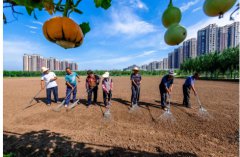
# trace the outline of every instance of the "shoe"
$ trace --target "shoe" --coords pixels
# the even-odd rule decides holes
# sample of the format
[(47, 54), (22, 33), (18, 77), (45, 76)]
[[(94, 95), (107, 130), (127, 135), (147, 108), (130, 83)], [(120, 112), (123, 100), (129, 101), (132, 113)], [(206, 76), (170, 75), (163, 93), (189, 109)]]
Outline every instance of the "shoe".
[(192, 108), (190, 103), (188, 104), (185, 103), (185, 107), (190, 108)]
[(45, 105), (49, 106), (52, 104), (49, 103)]
[(77, 99), (72, 102), (74, 103), (78, 101), (79, 100)]
[(69, 106), (67, 105), (63, 106), (66, 108)]
[(165, 106), (161, 106), (164, 111), (167, 111), (167, 107)]

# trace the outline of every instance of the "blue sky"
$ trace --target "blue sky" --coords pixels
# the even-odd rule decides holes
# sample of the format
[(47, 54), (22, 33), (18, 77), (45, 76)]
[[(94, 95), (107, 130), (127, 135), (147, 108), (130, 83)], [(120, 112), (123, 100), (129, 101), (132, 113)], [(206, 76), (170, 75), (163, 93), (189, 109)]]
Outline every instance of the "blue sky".
[[(48, 19), (52, 17), (45, 11), (42, 12), (36, 11), (38, 20), (34, 20), (33, 16), (28, 16), (24, 7), (17, 7), (16, 10), (25, 14), (23, 15), (18, 15), (18, 20), (3, 25), (4, 32), (3, 35), (4, 70), (22, 70), (22, 57), (25, 52), (29, 54), (36, 53), (46, 57), (54, 57), (63, 60), (67, 60), (77, 62), (80, 70), (91, 69), (102, 69), (106, 70), (117, 69), (121, 69), (133, 64), (142, 65), (157, 60), (161, 60), (167, 56), (176, 46), (169, 46), (164, 43), (164, 34), (166, 30), (161, 23), (161, 17), (168, 4), (169, 0), (112, 0), (112, 7), (106, 11), (102, 9), (96, 9), (92, 0), (83, 0), (78, 7), (85, 13), (81, 15), (75, 14), (71, 14), (70, 18), (74, 19), (77, 23), (86, 22), (90, 22), (91, 30), (85, 37), (81, 47), (66, 50), (57, 45), (46, 40), (42, 32), (42, 24)], [(174, 5), (179, 7), (182, 11), (182, 17), (181, 24), (187, 28), (188, 34), (187, 38), (196, 37), (198, 30), (212, 23), (216, 23), (220, 26), (232, 23), (229, 19), (230, 11), (224, 14), (224, 18), (220, 19), (216, 17), (207, 17), (203, 12), (202, 8), (204, 0), (173, 0)], [(4, 9), (4, 13), (6, 14), (8, 21), (14, 20), (10, 9)], [(62, 14), (57, 13), (52, 16), (57, 16)]]

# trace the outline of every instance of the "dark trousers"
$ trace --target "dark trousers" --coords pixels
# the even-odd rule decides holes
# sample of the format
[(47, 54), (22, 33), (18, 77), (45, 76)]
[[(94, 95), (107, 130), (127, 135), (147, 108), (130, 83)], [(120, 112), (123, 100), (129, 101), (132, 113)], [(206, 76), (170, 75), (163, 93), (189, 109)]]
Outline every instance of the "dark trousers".
[(183, 86), (183, 96), (184, 94), (183, 104), (187, 107), (191, 106), (190, 105), (189, 101), (190, 97), (190, 87), (188, 87), (184, 85)]
[(159, 87), (159, 88), (161, 100), (161, 105), (162, 107), (166, 107), (167, 103), (167, 96), (168, 92), (167, 94), (166, 89), (161, 88), (160, 84)]
[[(74, 89), (72, 92), (72, 88), (68, 86), (67, 87), (66, 92), (66, 96), (67, 96), (65, 101), (65, 105), (68, 105), (70, 101), (71, 95), (73, 95), (72, 99), (74, 103), (75, 99), (76, 101), (77, 87), (74, 86), (76, 85), (71, 85), (75, 88)], [(72, 93), (72, 94), (69, 93), (73, 92)]]
[(106, 93), (104, 90), (103, 93), (104, 105), (106, 106), (109, 104), (106, 102), (110, 102), (112, 97), (112, 93), (110, 89), (109, 93)]
[(58, 100), (58, 86), (50, 88), (48, 88), (46, 89), (47, 99), (47, 104), (50, 104), (51, 102), (51, 93), (53, 92), (54, 97), (54, 101), (57, 102)]
[(93, 98), (93, 102), (96, 103), (97, 103), (98, 90), (98, 86), (97, 86), (93, 88), (88, 90), (88, 105), (90, 105), (92, 100), (92, 93), (94, 95)]
[(140, 86), (131, 85), (133, 86), (131, 87), (132, 91), (131, 100), (132, 104), (137, 104), (139, 102), (140, 92)]

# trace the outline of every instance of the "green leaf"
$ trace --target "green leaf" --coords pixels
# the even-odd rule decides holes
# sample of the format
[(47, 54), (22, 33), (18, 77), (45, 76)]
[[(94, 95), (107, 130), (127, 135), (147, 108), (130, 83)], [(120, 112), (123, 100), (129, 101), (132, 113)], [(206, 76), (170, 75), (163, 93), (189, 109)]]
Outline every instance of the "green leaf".
[(80, 14), (84, 14), (83, 13), (81, 10), (74, 8), (74, 10), (73, 11)]
[(89, 24), (90, 23), (83, 22), (83, 23), (79, 25), (82, 30), (82, 31), (85, 37), (86, 32), (87, 33), (91, 30)]
[(102, 2), (101, 7), (106, 10), (111, 6), (111, 0), (102, 0)]
[(31, 14), (34, 9), (27, 7), (25, 7), (27, 11), (27, 12), (30, 16)]
[(95, 5), (98, 9), (99, 6), (100, 8), (102, 4), (102, 0), (94, 0), (95, 4)]
[(111, 0), (94, 0), (95, 4), (95, 5), (97, 8), (100, 7), (106, 10), (107, 9), (111, 6)]

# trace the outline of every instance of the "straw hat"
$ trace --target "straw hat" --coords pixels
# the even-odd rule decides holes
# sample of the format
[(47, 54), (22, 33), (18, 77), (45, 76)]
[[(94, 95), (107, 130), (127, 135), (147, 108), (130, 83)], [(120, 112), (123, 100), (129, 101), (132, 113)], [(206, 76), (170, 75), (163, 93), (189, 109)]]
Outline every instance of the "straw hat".
[(138, 67), (134, 67), (133, 70), (134, 71), (139, 71), (139, 68)]
[(42, 67), (41, 70), (43, 72), (45, 72), (50, 69), (47, 68), (45, 67)]
[(109, 72), (105, 72), (102, 76), (104, 78), (108, 78), (109, 76)]

